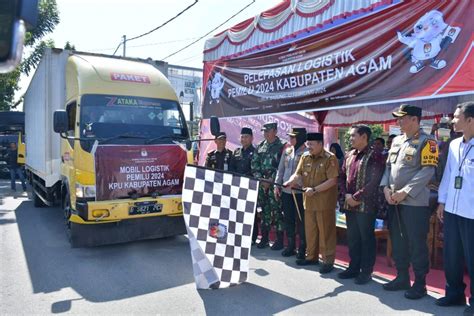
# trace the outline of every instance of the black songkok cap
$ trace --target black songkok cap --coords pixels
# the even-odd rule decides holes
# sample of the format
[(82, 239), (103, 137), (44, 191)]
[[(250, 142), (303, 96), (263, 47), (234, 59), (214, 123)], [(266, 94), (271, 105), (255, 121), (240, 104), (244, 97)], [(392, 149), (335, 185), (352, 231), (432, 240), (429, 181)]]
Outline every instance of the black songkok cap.
[(247, 127), (243, 127), (241, 130), (241, 133), (239, 134), (244, 135), (250, 135), (252, 136), (253, 134), (252, 129)]
[(307, 140), (310, 141), (322, 141), (324, 140), (323, 135), (322, 133), (307, 133)]

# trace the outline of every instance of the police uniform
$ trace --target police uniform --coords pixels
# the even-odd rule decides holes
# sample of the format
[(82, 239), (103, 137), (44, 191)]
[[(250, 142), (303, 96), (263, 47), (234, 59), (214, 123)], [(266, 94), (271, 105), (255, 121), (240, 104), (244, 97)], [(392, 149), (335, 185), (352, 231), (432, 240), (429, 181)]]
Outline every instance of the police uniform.
[[(217, 149), (210, 151), (207, 155), (205, 165), (208, 168), (221, 170), (225, 171), (229, 170), (232, 159), (232, 151), (225, 149), (222, 151), (218, 151)], [(226, 135), (223, 131), (216, 136), (216, 139), (226, 139)]]
[[(305, 259), (306, 243), (304, 229), (304, 218), (303, 195), (301, 191), (295, 191), (290, 188), (281, 188), (281, 205), (283, 212), (284, 223), (288, 244), (286, 248), (282, 253), (283, 256), (290, 256), (295, 254), (296, 242), (295, 238), (296, 234), (296, 227), (298, 227), (299, 243), (297, 259)], [(281, 184), (289, 180), (295, 171), (298, 164), (302, 156), (307, 150), (304, 144), (307, 133), (305, 128), (293, 128), (288, 135), (295, 138), (296, 142), (295, 146), (289, 147), (284, 150), (279, 165), (275, 182)]]
[[(306, 244), (307, 248), (306, 262), (318, 262), (320, 253), (321, 254), (324, 265), (332, 266), (335, 260), (336, 242), (336, 230), (335, 211), (337, 202), (338, 190), (336, 184), (327, 190), (315, 193), (311, 196), (304, 195), (305, 223)], [(304, 188), (313, 188), (332, 178), (338, 178), (339, 174), (339, 165), (336, 156), (330, 152), (323, 149), (320, 154), (314, 156), (307, 152), (301, 158), (295, 173), (302, 178), (302, 183)], [(308, 133), (308, 140), (323, 140), (322, 134), (318, 133)]]
[[(263, 249), (268, 243), (268, 236), (272, 222), (276, 225), (277, 235), (277, 242), (272, 249), (281, 249), (283, 246), (283, 223), (280, 202), (275, 199), (273, 184), (268, 189), (264, 189), (263, 185), (259, 185), (258, 204), (262, 209), (261, 221), (262, 238), (258, 247)], [(273, 143), (269, 143), (265, 140), (258, 145), (251, 163), (251, 167), (253, 176), (260, 179), (267, 179), (272, 182), (275, 180), (278, 166), (284, 146), (280, 139), (277, 137)], [(277, 129), (277, 123), (268, 123), (263, 126), (262, 130)]]
[[(406, 198), (397, 205), (389, 205), (388, 224), (393, 250), (393, 256), (397, 270), (397, 278), (383, 286), (385, 290), (395, 290), (406, 289), (410, 286), (408, 270), (411, 262), (415, 277), (415, 283), (411, 289), (405, 293), (405, 297), (415, 299), (426, 295), (425, 277), (429, 270), (429, 253), (427, 245), (427, 235), (429, 231), (429, 224), (431, 213), (429, 206), (429, 198), (430, 192), (427, 185), (434, 174), (438, 161), (438, 149), (436, 140), (430, 135), (424, 133), (421, 129), (410, 138), (406, 134), (395, 137), (388, 155), (385, 171), (381, 182), (381, 186), (390, 188), (391, 192), (402, 191), (408, 194)], [(407, 115), (421, 117), (421, 108), (404, 104), (400, 107), (399, 111), (392, 113), (396, 117), (401, 117)]]

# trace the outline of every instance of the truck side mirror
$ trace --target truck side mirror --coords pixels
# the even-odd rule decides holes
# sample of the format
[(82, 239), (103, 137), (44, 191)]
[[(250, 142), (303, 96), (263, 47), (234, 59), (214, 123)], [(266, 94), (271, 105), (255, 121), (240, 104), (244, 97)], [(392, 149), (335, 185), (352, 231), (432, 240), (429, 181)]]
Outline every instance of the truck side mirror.
[(5, 73), (14, 70), (21, 60), (26, 29), (31, 29), (36, 25), (38, 17), (38, 0), (18, 1), (20, 0), (2, 0), (0, 3), (0, 73)]
[(190, 140), (186, 140), (185, 144), (187, 151), (190, 151), (192, 148), (192, 142)]
[(68, 131), (69, 123), (67, 112), (64, 110), (55, 110), (53, 120), (54, 132), (59, 133), (65, 133)]
[(218, 136), (216, 135), (220, 133), (220, 126), (218, 118), (215, 116), (211, 116), (210, 121), (211, 134), (214, 136)]

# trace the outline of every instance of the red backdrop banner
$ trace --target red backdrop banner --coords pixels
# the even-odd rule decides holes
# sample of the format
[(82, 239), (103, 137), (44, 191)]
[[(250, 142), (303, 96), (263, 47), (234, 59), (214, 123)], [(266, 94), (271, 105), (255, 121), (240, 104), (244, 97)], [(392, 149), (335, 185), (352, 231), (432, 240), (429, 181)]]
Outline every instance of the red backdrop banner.
[(96, 192), (97, 200), (109, 200), (129, 197), (133, 194), (138, 194), (138, 196), (148, 196), (154, 192), (156, 192), (161, 195), (166, 194), (180, 194), (182, 190), (182, 184), (185, 166), (187, 161), (186, 152), (179, 145), (158, 145), (128, 146), (105, 145), (97, 147), (95, 154), (96, 182)]
[(403, 1), (378, 12), (348, 22), (320, 33), (268, 50), (239, 58), (206, 62), (204, 66), (204, 81), (206, 85), (202, 110), (204, 119), (213, 115), (224, 117), (295, 111), (315, 110), (403, 101), (417, 102), (418, 100), (474, 93), (473, 51), (474, 1)]

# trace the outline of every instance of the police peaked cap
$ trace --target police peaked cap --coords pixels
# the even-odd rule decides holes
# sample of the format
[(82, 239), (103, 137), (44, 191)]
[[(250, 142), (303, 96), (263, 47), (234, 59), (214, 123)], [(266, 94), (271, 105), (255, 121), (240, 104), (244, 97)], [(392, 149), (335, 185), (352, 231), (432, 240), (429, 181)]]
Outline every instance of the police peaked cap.
[(422, 109), (418, 107), (407, 104), (401, 104), (399, 110), (391, 113), (395, 117), (402, 117), (406, 115), (421, 117), (422, 115)]
[(292, 129), (287, 135), (294, 137), (297, 137), (299, 135), (306, 135), (307, 132), (305, 128), (292, 128)]
[(219, 132), (215, 137), (215, 139), (226, 139), (227, 137), (225, 132)]

